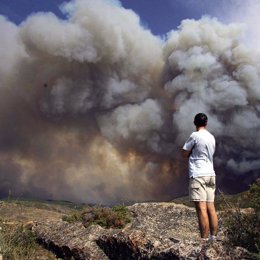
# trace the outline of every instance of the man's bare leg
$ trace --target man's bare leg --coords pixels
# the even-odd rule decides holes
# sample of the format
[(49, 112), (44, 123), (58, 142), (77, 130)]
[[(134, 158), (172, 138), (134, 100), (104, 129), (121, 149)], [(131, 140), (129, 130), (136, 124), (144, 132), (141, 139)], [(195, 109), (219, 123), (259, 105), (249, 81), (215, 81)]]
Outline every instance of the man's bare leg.
[(193, 203), (195, 203), (195, 206), (198, 218), (199, 226), (201, 237), (202, 238), (208, 238), (209, 234), (209, 220), (207, 207), (207, 203), (203, 201), (197, 201)]
[(211, 235), (216, 236), (218, 229), (218, 218), (216, 212), (215, 207), (213, 202), (207, 202), (207, 210), (209, 222), (210, 232)]

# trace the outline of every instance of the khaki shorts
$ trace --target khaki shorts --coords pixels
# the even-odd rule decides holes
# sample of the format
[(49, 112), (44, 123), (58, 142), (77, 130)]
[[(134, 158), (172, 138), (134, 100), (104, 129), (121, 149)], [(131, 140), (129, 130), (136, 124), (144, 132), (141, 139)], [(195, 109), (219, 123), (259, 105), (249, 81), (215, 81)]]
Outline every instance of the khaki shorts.
[(190, 178), (189, 187), (190, 202), (191, 201), (199, 201), (214, 202), (216, 185), (215, 178), (215, 176), (204, 176), (206, 177), (202, 177)]

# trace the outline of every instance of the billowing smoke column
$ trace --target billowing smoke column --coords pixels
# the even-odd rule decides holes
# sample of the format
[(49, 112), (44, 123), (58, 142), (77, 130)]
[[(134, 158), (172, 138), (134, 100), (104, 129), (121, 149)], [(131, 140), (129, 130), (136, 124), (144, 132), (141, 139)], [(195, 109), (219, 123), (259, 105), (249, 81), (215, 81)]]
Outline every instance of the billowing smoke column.
[[(176, 128), (176, 143), (182, 141), (184, 137), (188, 135), (189, 125), (195, 112), (203, 111), (209, 115), (210, 120), (209, 127), (216, 137), (218, 146), (215, 161), (218, 174), (223, 176), (226, 183), (233, 182), (232, 186), (241, 185), (242, 179), (251, 179), (259, 176), (260, 156), (259, 150), (260, 120), (260, 78), (259, 53), (249, 50), (238, 41), (241, 34), (241, 26), (234, 24), (224, 25), (213, 19), (204, 18), (199, 21), (188, 20), (183, 21), (178, 32), (172, 32), (164, 48), (166, 82), (164, 89), (174, 105), (176, 111), (173, 114), (173, 124)], [(236, 178), (236, 184), (233, 183)]]
[(32, 197), (102, 203), (124, 203), (143, 200), (169, 200), (175, 196), (186, 194), (187, 169), (186, 162), (180, 159), (179, 150), (185, 140), (194, 128), (192, 122), (195, 113), (203, 111), (209, 115), (209, 128), (216, 136), (218, 145), (215, 161), (220, 187), (225, 190), (231, 180), (237, 180), (233, 191), (238, 191), (259, 175), (260, 162), (259, 119), (260, 113), (259, 56), (242, 45), (239, 40), (242, 30), (239, 24), (224, 25), (213, 19), (203, 17), (200, 21), (184, 20), (178, 30), (170, 33), (165, 43), (142, 27), (136, 14), (121, 7), (118, 3), (98, 0), (94, 1), (78, 0), (62, 6), (69, 19), (63, 21), (50, 13), (34, 14), (18, 27), (0, 16), (0, 30), (2, 37), (0, 48), (0, 195), (28, 196)]

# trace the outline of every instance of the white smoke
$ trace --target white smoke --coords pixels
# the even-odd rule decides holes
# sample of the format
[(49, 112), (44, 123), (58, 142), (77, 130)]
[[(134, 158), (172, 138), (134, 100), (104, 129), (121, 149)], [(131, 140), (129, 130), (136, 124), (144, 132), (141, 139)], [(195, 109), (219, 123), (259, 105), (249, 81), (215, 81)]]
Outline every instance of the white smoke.
[(249, 47), (259, 51), (260, 41), (260, 35), (259, 30), (256, 29), (256, 26), (259, 24), (260, 20), (259, 14), (260, 10), (260, 2), (257, 0), (249, 0), (245, 1), (241, 0), (232, 0), (228, 1), (224, 1), (223, 9), (216, 13), (222, 20), (229, 23), (230, 21), (242, 23), (245, 25), (245, 30), (242, 36), (244, 37), (242, 39)]
[(176, 111), (173, 115), (173, 123), (177, 125), (180, 131), (179, 136), (181, 140), (187, 135), (189, 130), (186, 122), (192, 122), (192, 118), (198, 111), (203, 111), (209, 115), (210, 120), (209, 127), (216, 136), (219, 144), (223, 150), (218, 152), (217, 156), (221, 157), (218, 161), (227, 171), (231, 168), (235, 173), (244, 173), (249, 170), (256, 171), (260, 161), (259, 159), (258, 139), (260, 127), (259, 113), (260, 87), (259, 52), (247, 49), (240, 41), (241, 27), (239, 24), (223, 25), (216, 20), (205, 17), (198, 21), (190, 20), (183, 21), (179, 30), (171, 33), (164, 49), (164, 53), (167, 73), (169, 78), (164, 87), (166, 92), (171, 96), (171, 100), (175, 103)]
[(185, 194), (186, 166), (179, 159), (179, 149), (194, 128), (193, 117), (198, 112), (205, 112), (209, 117), (209, 129), (216, 136), (218, 147), (216, 158), (216, 169), (224, 185), (226, 178), (225, 173), (230, 173), (231, 179), (238, 174), (246, 181), (256, 177), (260, 165), (259, 154), (260, 79), (259, 54), (242, 44), (241, 39), (244, 28), (241, 24), (224, 25), (215, 19), (205, 17), (199, 20), (184, 20), (178, 30), (170, 32), (165, 43), (140, 25), (139, 17), (132, 11), (122, 8), (118, 2), (101, 0), (76, 0), (64, 5), (63, 10), (69, 18), (62, 20), (50, 13), (40, 13), (30, 16), (19, 27), (0, 16), (0, 33), (5, 35), (0, 46), (0, 176), (2, 196), (12, 189), (17, 194), (48, 198), (105, 203), (138, 200), (169, 199), (173, 196)]
[(3, 87), (9, 84), (10, 84), (10, 79), (12, 76), (14, 71), (14, 67), (17, 61), (18, 60), (22, 58), (23, 54), (23, 46), (21, 46), (21, 44), (18, 40), (17, 36), (18, 32), (18, 28), (12, 23), (8, 21), (5, 17), (1, 16), (0, 17), (0, 29), (1, 35), (4, 35), (4, 37), (1, 37), (0, 54), (1, 61), (0, 64), (0, 83), (1, 83), (0, 87)]
[(163, 124), (162, 117), (162, 112), (160, 107), (156, 101), (149, 99), (139, 105), (138, 104), (132, 105), (127, 105), (121, 106), (115, 109), (112, 113), (108, 114), (102, 115), (99, 120), (100, 124), (101, 133), (110, 140), (116, 142), (126, 140), (135, 140), (139, 142), (147, 142), (148, 146), (153, 150), (157, 152), (160, 152), (159, 138), (158, 134), (161, 130)]

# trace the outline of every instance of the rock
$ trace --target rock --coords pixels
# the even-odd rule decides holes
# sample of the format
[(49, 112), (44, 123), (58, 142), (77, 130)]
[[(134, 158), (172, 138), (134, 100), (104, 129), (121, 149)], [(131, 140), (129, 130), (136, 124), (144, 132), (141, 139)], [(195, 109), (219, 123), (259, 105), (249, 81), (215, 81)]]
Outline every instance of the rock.
[(197, 217), (194, 209), (172, 203), (138, 203), (128, 207), (133, 216), (133, 221), (123, 229), (104, 229), (99, 226), (91, 226), (86, 228), (80, 223), (68, 223), (61, 221), (52, 222), (44, 221), (34, 226), (33, 230), (41, 243), (56, 253), (57, 256), (66, 259), (111, 259), (115, 260), (146, 259), (221, 259), (246, 259), (247, 255), (247, 251), (241, 248), (231, 248), (226, 246), (226, 242), (224, 236), (221, 241), (216, 241), (213, 243), (202, 243), (199, 238), (199, 233), (197, 225)]
[(32, 229), (34, 225), (35, 224), (37, 223), (33, 221), (29, 221), (23, 224), (23, 228), (30, 230), (32, 230)]
[(59, 257), (63, 259), (81, 259), (79, 260), (88, 259), (92, 260), (101, 259), (109, 259), (96, 243), (96, 240), (106, 231), (99, 226), (91, 226), (86, 228), (79, 222), (70, 224), (66, 222), (62, 221), (53, 221), (39, 222), (34, 226), (32, 230), (36, 235), (39, 243), (44, 245), (47, 248), (55, 253)]

